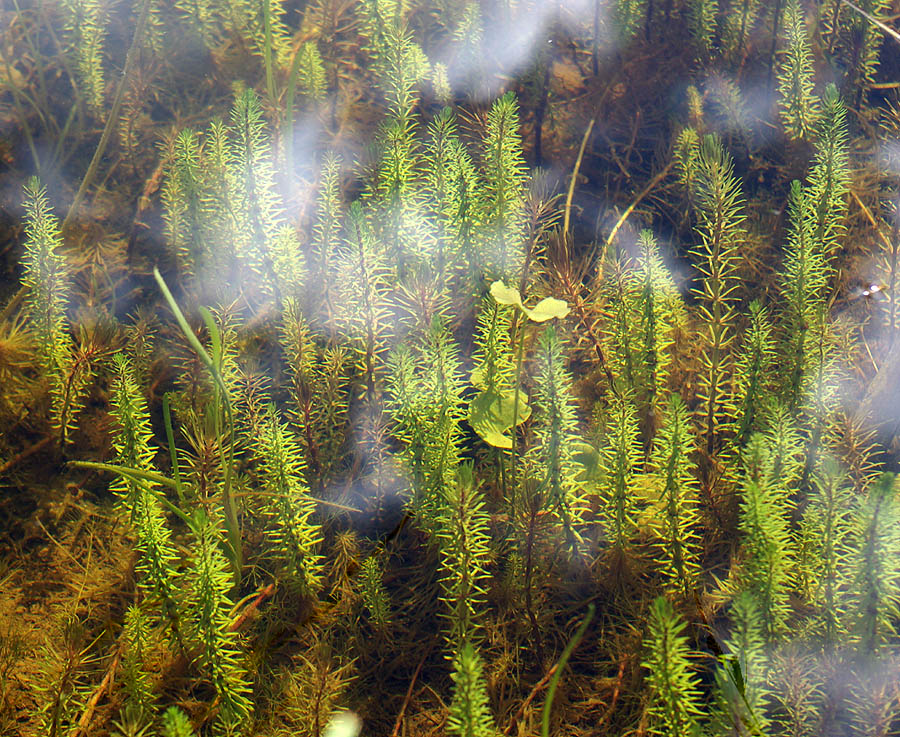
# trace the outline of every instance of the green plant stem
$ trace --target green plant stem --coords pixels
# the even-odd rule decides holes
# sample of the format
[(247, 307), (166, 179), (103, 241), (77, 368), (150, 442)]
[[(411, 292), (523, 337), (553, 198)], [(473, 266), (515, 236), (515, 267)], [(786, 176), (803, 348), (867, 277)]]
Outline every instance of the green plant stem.
[(267, 91), (269, 97), (270, 103), (274, 104), (276, 98), (273, 66), (272, 61), (272, 37), (270, 0), (262, 0), (265, 38), (264, 45), (264, 60)]
[(893, 347), (898, 329), (897, 319), (898, 283), (898, 269), (900, 269), (900, 220), (895, 216), (891, 237), (890, 272), (888, 289), (889, 305), (889, 335), (888, 346), (889, 350)]
[[(511, 496), (511, 507), (514, 513), (517, 491), (516, 465), (517, 449), (517, 431), (521, 376), (524, 356), (524, 332), (525, 320), (522, 319), (521, 328), (514, 323), (514, 332), (518, 338), (517, 353), (516, 375), (514, 391), (513, 414), (513, 422), (511, 430), (511, 463), (510, 474)], [(520, 328), (523, 335), (518, 336)]]
[[(776, 0), (774, 7), (773, 14), (772, 39), (768, 62), (767, 83), (767, 87), (771, 87), (773, 75), (775, 58), (778, 42), (779, 31), (783, 6), (783, 0)], [(838, 7), (837, 2), (834, 7)]]
[(176, 484), (176, 491), (181, 502), (185, 501), (179, 466), (171, 416), (169, 394), (163, 395), (163, 402), (162, 406), (164, 422), (169, 449), (172, 468), (173, 478)]
[(542, 79), (540, 97), (534, 115), (534, 148), (535, 166), (539, 167), (543, 166), (542, 146), (542, 132), (544, 120), (549, 101), (550, 87), (550, 79), (552, 67), (552, 59), (546, 59), (544, 62), (544, 67), (541, 75)]
[(563, 235), (566, 239), (566, 245), (568, 248), (568, 239), (569, 235), (571, 207), (578, 175), (586, 147), (597, 116), (591, 119), (583, 136), (573, 169), (566, 197), (564, 210)]
[(64, 157), (62, 156), (66, 137), (68, 134), (70, 126), (75, 119), (78, 112), (78, 107), (77, 103), (73, 103), (70, 110), (63, 128), (58, 137), (56, 146), (51, 161), (55, 163), (57, 166), (61, 166), (64, 162), (68, 160), (71, 154)]
[(127, 52), (125, 64), (105, 126), (96, 149), (61, 227), (61, 232), (65, 233), (82, 200), (87, 189), (93, 181), (114, 129), (117, 124), (127, 82), (137, 61), (139, 44), (143, 37), (147, 23), (152, 0), (143, 0), (130, 47)]
[(526, 611), (532, 626), (532, 633), (534, 638), (535, 652), (539, 663), (543, 665), (544, 658), (541, 631), (534, 612), (532, 591), (533, 577), (533, 552), (537, 514), (541, 505), (536, 498), (532, 498), (526, 538), (526, 559), (525, 582)]
[(595, 606), (592, 602), (588, 607), (587, 614), (564, 650), (557, 664), (556, 670), (549, 684), (547, 695), (542, 712), (541, 737), (549, 737), (549, 726), (550, 714), (557, 686), (563, 670), (573, 652), (582, 638), (595, 613)]
[(301, 60), (302, 43), (297, 49), (294, 55), (288, 77), (288, 82), (285, 94), (285, 105), (283, 129), (282, 133), (285, 157), (285, 165), (286, 173), (289, 183), (294, 171), (293, 159), (294, 121), (294, 103), (296, 91), (297, 77)]

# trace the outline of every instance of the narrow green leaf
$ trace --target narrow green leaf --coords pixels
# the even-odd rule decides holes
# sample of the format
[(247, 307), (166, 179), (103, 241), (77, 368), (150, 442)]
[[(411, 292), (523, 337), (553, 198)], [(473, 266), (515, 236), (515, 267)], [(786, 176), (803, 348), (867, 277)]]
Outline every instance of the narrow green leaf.
[(567, 644), (558, 662), (548, 687), (547, 696), (542, 710), (541, 729), (541, 737), (549, 737), (550, 715), (556, 691), (562, 672), (575, 649), (582, 638), (595, 613), (595, 604), (590, 602), (586, 615), (573, 636)]
[(157, 268), (154, 268), (154, 275), (166, 300), (186, 338), (208, 370), (214, 373), (214, 366), (212, 360), (189, 325), (186, 319)]
[(175, 487), (180, 501), (184, 502), (184, 495), (177, 452), (171, 415), (170, 402), (170, 395), (168, 392), (163, 395), (163, 401), (162, 406), (164, 423), (169, 450)]
[(221, 366), (223, 354), (223, 347), (220, 332), (211, 312), (205, 306), (199, 306), (198, 309), (203, 319), (208, 331), (210, 337), (212, 352), (212, 361), (217, 368)]

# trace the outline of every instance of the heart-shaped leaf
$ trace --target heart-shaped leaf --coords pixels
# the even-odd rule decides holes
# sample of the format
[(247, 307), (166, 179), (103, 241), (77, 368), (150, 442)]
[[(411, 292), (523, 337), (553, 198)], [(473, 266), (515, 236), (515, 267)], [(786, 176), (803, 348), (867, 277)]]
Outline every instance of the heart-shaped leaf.
[(520, 293), (516, 288), (506, 286), (502, 281), (499, 280), (492, 283), (490, 290), (491, 294), (499, 304), (510, 305), (514, 305), (522, 308), (522, 303)]
[(543, 298), (533, 309), (522, 308), (526, 315), (534, 322), (543, 322), (555, 318), (563, 318), (567, 316), (570, 311), (566, 302), (552, 297)]
[(522, 302), (521, 296), (518, 290), (512, 287), (507, 287), (503, 282), (498, 280), (492, 283), (490, 290), (491, 294), (498, 304), (513, 305), (520, 309), (531, 321), (540, 323), (555, 318), (564, 318), (570, 311), (565, 301), (550, 297), (540, 300), (534, 308), (526, 308)]
[(594, 479), (599, 476), (601, 469), (601, 458), (599, 452), (591, 445), (582, 441), (577, 441), (573, 443), (573, 450), (572, 457), (575, 462), (583, 468), (584, 479)]
[(528, 398), (524, 391), (519, 391), (518, 404), (518, 413), (515, 413), (515, 391), (501, 392), (483, 390), (470, 403), (468, 420), (470, 425), (486, 443), (494, 447), (512, 449), (512, 438), (505, 433), (513, 427), (514, 415), (516, 424), (520, 424), (530, 417), (531, 409), (527, 403)]

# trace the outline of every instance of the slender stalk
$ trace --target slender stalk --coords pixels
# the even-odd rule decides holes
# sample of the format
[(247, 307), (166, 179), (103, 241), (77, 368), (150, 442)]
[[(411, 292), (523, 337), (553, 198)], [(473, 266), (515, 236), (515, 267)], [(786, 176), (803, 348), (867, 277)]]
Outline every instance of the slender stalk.
[(565, 202), (563, 228), (563, 235), (567, 238), (569, 233), (571, 209), (578, 172), (579, 172), (586, 146), (596, 120), (596, 116), (591, 119), (585, 132), (577, 155), (569, 185)]
[(264, 60), (267, 91), (269, 97), (270, 103), (274, 104), (275, 98), (275, 85), (272, 58), (272, 37), (270, 0), (262, 0), (263, 9), (264, 31), (265, 36), (264, 45)]
[(897, 305), (898, 297), (897, 292), (898, 284), (897, 273), (900, 268), (900, 212), (895, 216), (891, 236), (890, 274), (888, 287), (889, 305), (889, 349), (893, 347), (894, 342), (898, 328), (897, 321)]
[(767, 83), (767, 87), (771, 87), (774, 67), (775, 54), (777, 47), (779, 30), (783, 5), (783, 0), (776, 0), (773, 11), (773, 15), (772, 38), (768, 64)]
[(284, 148), (286, 172), (289, 182), (294, 173), (293, 158), (294, 122), (294, 104), (299, 67), (301, 62), (301, 44), (297, 49), (294, 55), (288, 77), (288, 82), (285, 94), (285, 106), (283, 130), (282, 135)]
[(549, 718), (557, 686), (563, 670), (572, 654), (582, 638), (595, 613), (595, 606), (592, 602), (588, 607), (588, 611), (575, 633), (566, 646), (556, 666), (548, 688), (547, 697), (542, 712), (541, 737), (549, 737)]
[(532, 499), (526, 538), (526, 551), (525, 586), (526, 609), (532, 628), (535, 649), (538, 661), (543, 666), (544, 656), (541, 631), (534, 612), (532, 592), (533, 574), (533, 551), (537, 516), (540, 506), (537, 499)]
[(164, 422), (170, 454), (173, 475), (173, 479), (176, 484), (176, 491), (181, 502), (184, 503), (184, 495), (179, 466), (171, 417), (169, 393), (163, 395), (163, 402), (162, 406)]
[(550, 85), (550, 77), (552, 66), (552, 58), (545, 58), (544, 64), (540, 94), (537, 106), (535, 112), (534, 135), (534, 148), (535, 166), (540, 168), (543, 164), (542, 145), (542, 132), (544, 120), (549, 101)]
[(521, 375), (522, 371), (524, 352), (524, 333), (525, 319), (522, 320), (521, 328), (514, 326), (516, 334), (521, 330), (522, 335), (518, 337), (516, 373), (514, 392), (513, 415), (513, 424), (511, 430), (511, 466), (510, 471), (511, 493), (511, 507), (515, 510), (515, 503), (517, 486), (516, 471), (517, 445), (517, 430), (519, 410), (520, 390)]
[(113, 103), (98, 145), (61, 227), (61, 232), (65, 233), (69, 224), (77, 211), (86, 191), (93, 181), (98, 169), (113, 131), (118, 121), (127, 82), (137, 61), (139, 44), (143, 37), (147, 24), (152, 0), (143, 0), (130, 47), (126, 55), (126, 59), (122, 75), (117, 87)]

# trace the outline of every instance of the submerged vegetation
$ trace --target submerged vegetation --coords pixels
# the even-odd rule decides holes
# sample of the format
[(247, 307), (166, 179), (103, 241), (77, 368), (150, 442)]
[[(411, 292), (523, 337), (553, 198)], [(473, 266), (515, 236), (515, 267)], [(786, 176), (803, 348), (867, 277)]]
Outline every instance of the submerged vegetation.
[(664, 736), (900, 735), (900, 400), (900, 158), (899, 46), (890, 34), (896, 2), (717, 0), (619, 1), (292, 0), (14, 0), (0, 12), (4, 275), (0, 299), (0, 512), (0, 733), (30, 736), (353, 735), (660, 735)]

